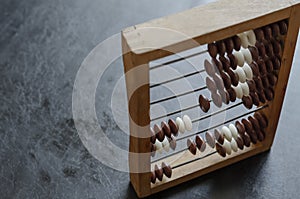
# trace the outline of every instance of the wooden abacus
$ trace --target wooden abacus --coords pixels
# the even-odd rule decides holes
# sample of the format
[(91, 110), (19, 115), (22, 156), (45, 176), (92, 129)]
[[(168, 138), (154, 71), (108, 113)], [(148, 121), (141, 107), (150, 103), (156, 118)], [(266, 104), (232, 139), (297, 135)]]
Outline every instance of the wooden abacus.
[[(251, 1), (241, 0), (221, 0), (210, 4), (125, 29), (122, 33), (123, 61), (125, 69), (130, 121), (130, 149), (129, 162), (131, 183), (139, 197), (144, 197), (158, 192), (270, 149), (274, 138), (283, 102), (291, 67), (300, 24), (300, 0), (255, 0)], [(150, 102), (151, 89), (177, 79), (199, 74), (207, 71), (206, 86), (179, 95), (182, 96), (188, 93), (202, 91), (207, 88), (211, 91), (212, 101), (201, 94), (197, 105), (188, 108), (195, 108), (200, 104), (203, 116), (199, 119), (191, 119), (186, 114), (182, 120), (179, 116), (175, 122), (170, 118), (169, 122), (162, 122), (162, 126), (155, 124), (153, 129), (151, 123), (156, 120), (167, 118), (182, 111), (173, 111), (163, 116), (150, 119), (150, 106), (179, 96), (173, 96)], [(189, 50), (203, 45), (208, 46), (208, 50), (199, 53), (209, 55), (213, 58), (202, 63), (205, 69), (197, 71), (159, 83), (150, 85), (150, 71), (195, 55), (190, 55), (151, 67), (150, 62)], [(243, 104), (250, 111), (217, 125), (194, 132), (191, 128), (193, 123)], [(177, 131), (191, 131), (185, 134), (180, 134), (177, 141), (187, 140), (187, 146), (156, 159), (152, 160), (152, 156), (163, 147), (175, 149)], [(218, 107), (225, 106), (225, 108), (209, 114), (210, 105), (211, 101)], [(236, 122), (235, 125), (225, 126), (231, 122)], [(229, 107), (230, 102), (239, 102)], [(200, 136), (205, 133), (206, 141)], [(207, 133), (214, 130), (215, 134)], [(196, 135), (196, 140), (190, 139)], [(241, 117), (248, 117), (243, 119), (238, 121)], [(217, 129), (221, 126), (221, 132)]]

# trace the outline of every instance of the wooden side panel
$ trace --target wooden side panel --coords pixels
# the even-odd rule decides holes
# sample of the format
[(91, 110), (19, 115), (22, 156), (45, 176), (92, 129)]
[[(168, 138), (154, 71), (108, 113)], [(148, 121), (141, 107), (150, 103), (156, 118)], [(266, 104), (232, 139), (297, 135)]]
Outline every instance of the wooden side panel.
[(130, 137), (129, 156), (129, 160), (130, 176), (131, 182), (136, 192), (139, 197), (144, 197), (150, 194), (150, 144), (149, 140), (150, 134), (149, 128), (150, 120), (149, 112), (150, 108), (149, 85), (149, 66), (146, 64), (140, 66), (138, 61), (142, 59), (129, 51), (126, 40), (122, 36), (123, 59), (125, 70), (126, 83), (127, 93), (129, 108), (129, 113)]
[(267, 136), (265, 142), (266, 146), (270, 148), (273, 142), (277, 127), (281, 111), (286, 90), (291, 67), (292, 65), (295, 50), (295, 46), (297, 42), (299, 28), (300, 18), (300, 5), (298, 5), (293, 7), (291, 12), (291, 16), (289, 20), (289, 27), (287, 35), (285, 42), (285, 45), (282, 60), (282, 64), (280, 69), (278, 78), (278, 82), (275, 88), (275, 95), (274, 100), (270, 103), (268, 108), (263, 110), (269, 121), (269, 125), (267, 129)]

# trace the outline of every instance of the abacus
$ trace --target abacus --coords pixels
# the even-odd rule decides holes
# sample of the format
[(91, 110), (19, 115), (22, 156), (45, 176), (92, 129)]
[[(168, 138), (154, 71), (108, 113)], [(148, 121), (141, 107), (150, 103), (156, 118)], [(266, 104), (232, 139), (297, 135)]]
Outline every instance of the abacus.
[[(131, 183), (139, 197), (145, 197), (221, 168), (270, 149), (274, 138), (283, 102), (292, 62), (300, 24), (300, 1), (296, 0), (255, 0), (251, 1), (241, 0), (221, 0), (210, 4), (125, 29), (122, 33), (123, 58), (128, 99), (130, 131), (129, 163)], [(152, 92), (176, 81), (188, 82), (188, 78), (199, 76), (203, 79), (195, 87), (191, 86), (186, 90), (175, 89), (175, 94), (153, 99)], [(152, 115), (151, 107), (186, 97), (186, 101), (195, 103), (188, 106), (182, 106), (165, 111), (159, 115)], [(172, 74), (173, 65), (191, 58), (199, 61), (193, 69), (178, 66), (174, 71), (184, 69), (190, 70), (178, 76)], [(151, 82), (151, 75), (154, 71), (158, 71), (159, 79)], [(199, 117), (195, 117), (191, 114), (184, 114), (190, 110), (198, 113)], [(222, 113), (225, 120), (213, 119)], [(184, 87), (185, 83), (179, 83)]]

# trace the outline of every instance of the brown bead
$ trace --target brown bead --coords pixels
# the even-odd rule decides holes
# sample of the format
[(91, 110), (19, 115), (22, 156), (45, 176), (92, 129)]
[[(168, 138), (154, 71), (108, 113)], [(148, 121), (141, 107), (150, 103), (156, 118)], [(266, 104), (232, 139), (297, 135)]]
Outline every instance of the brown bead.
[(255, 144), (257, 143), (258, 139), (256, 132), (253, 130), (249, 133), (248, 134), (250, 137), (252, 143)]
[(245, 82), (247, 82), (250, 92), (255, 92), (256, 90), (256, 85), (254, 80), (248, 80)]
[(218, 90), (223, 90), (224, 89), (224, 85), (223, 80), (219, 74), (215, 74), (213, 78), (214, 81)]
[(251, 141), (250, 136), (249, 138), (248, 134), (244, 133), (245, 134), (241, 135), (242, 138), (245, 146), (248, 147), (250, 147)]
[(214, 58), (216, 58), (218, 51), (217, 45), (215, 43), (211, 43), (209, 44), (208, 45), (208, 51), (210, 56)]
[(281, 57), (282, 55), (282, 48), (280, 42), (276, 41), (275, 41), (272, 43), (273, 45), (274, 54)]
[(274, 57), (272, 60), (273, 62), (274, 70), (279, 70), (281, 66), (281, 62), (278, 57)]
[(270, 60), (268, 60), (265, 62), (267, 71), (269, 73), (273, 72), (274, 68), (273, 66), (273, 62)]
[(265, 43), (265, 46), (266, 52), (269, 57), (273, 57), (275, 55), (274, 52), (273, 46), (272, 43)]
[(263, 92), (258, 92), (259, 99), (261, 103), (265, 103), (266, 102), (266, 98), (264, 92), (262, 91)]
[(267, 100), (270, 101), (272, 101), (274, 98), (274, 91), (272, 89), (268, 88), (264, 90), (265, 95)]
[(257, 61), (259, 57), (259, 53), (257, 47), (253, 46), (249, 46), (249, 50), (251, 54), (253, 60), (256, 61)]
[(251, 109), (253, 106), (252, 98), (249, 96), (243, 96), (242, 99), (243, 104), (247, 109)]
[(258, 94), (255, 92), (251, 92), (250, 95), (252, 99), (252, 101), (255, 106), (259, 106), (260, 101), (259, 98)]
[(241, 39), (237, 36), (236, 35), (232, 37), (232, 39), (234, 43), (234, 48), (237, 52), (238, 51), (241, 49)]
[(210, 132), (206, 132), (205, 137), (207, 144), (212, 148), (216, 147), (215, 146), (215, 138)]
[(254, 116), (258, 121), (261, 127), (261, 129), (263, 129), (267, 127), (268, 125), (268, 121), (266, 117), (262, 114), (258, 112), (257, 111), (254, 115)]
[(253, 127), (253, 129), (257, 131), (258, 130), (260, 130), (260, 126), (258, 120), (255, 118), (251, 116), (249, 116), (248, 119), (251, 123)]
[(270, 26), (266, 26), (263, 28), (265, 39), (267, 40), (271, 40), (273, 38), (272, 31), (271, 27)]
[(214, 135), (217, 141), (222, 145), (224, 144), (224, 137), (222, 133), (217, 129), (214, 130)]
[(191, 139), (187, 139), (187, 146), (190, 152), (194, 155), (196, 155), (196, 151), (197, 151), (196, 145)]
[(233, 88), (229, 88), (231, 89), (227, 89), (228, 95), (229, 93), (229, 98), (231, 102), (235, 102), (236, 100), (236, 93)]
[(259, 68), (260, 74), (262, 76), (266, 75), (267, 73), (266, 65), (265, 64), (264, 60), (260, 58), (257, 63)]
[(244, 134), (246, 130), (245, 131), (245, 127), (244, 124), (239, 121), (236, 121), (235, 125), (237, 129), (239, 134)]
[(216, 74), (223, 70), (223, 67), (222, 62), (221, 62), (217, 59), (216, 58), (212, 58), (212, 63), (216, 70), (215, 74)]
[(239, 149), (243, 150), (244, 148), (244, 144), (243, 140), (239, 135), (236, 139), (236, 143), (237, 143)]
[(205, 60), (204, 63), (204, 67), (207, 74), (212, 77), (212, 76), (216, 73), (215, 66), (214, 66), (207, 60)]
[(234, 47), (234, 43), (232, 38), (229, 38), (224, 40), (226, 47), (226, 51), (229, 55), (230, 54), (233, 52)]
[(217, 87), (215, 83), (210, 77), (206, 77), (206, 85), (208, 89), (212, 92), (216, 92), (217, 91)]
[[(239, 78), (237, 74), (232, 71), (234, 70), (230, 69), (227, 71), (228, 76), (229, 75), (231, 83), (233, 86), (237, 86), (239, 82)], [(230, 86), (231, 88), (231, 85)]]
[(225, 104), (229, 104), (230, 100), (230, 98), (229, 93), (225, 90), (219, 91), (221, 90), (218, 91), (222, 99), (222, 102)]
[(267, 76), (263, 76), (262, 78), (261, 76), (262, 83), (264, 88), (268, 88), (270, 86)]
[(265, 139), (265, 137), (263, 133), (259, 130), (256, 131), (256, 132), (258, 140), (261, 142)]
[(226, 150), (222, 147), (224, 146), (222, 146), (218, 143), (216, 143), (216, 150), (220, 156), (225, 157), (226, 157)]
[(158, 167), (156, 164), (154, 168), (156, 177), (159, 181), (162, 181), (163, 177), (163, 169)]
[(222, 96), (221, 98), (220, 94), (216, 93), (212, 93), (211, 96), (213, 102), (216, 106), (220, 108), (222, 105)]
[(278, 23), (280, 30), (281, 35), (286, 35), (288, 30), (288, 26), (286, 22), (285, 21), (282, 21), (278, 22)]
[(230, 66), (234, 71), (237, 67), (237, 61), (234, 56), (233, 54), (228, 54), (227, 57), (229, 58), (230, 62)]
[(224, 41), (222, 40), (218, 41), (216, 43), (218, 50), (219, 55), (224, 56), (226, 51), (226, 46)]
[(154, 184), (156, 181), (156, 176), (155, 171), (152, 171), (151, 174), (151, 182)]
[(152, 127), (150, 127), (150, 132), (151, 136), (150, 139), (151, 143), (153, 143), (154, 144), (156, 140), (156, 135)]
[(260, 57), (265, 57), (266, 55), (266, 50), (264, 44), (261, 42), (257, 42), (256, 45), (257, 48), (259, 53)]
[(257, 90), (260, 91), (264, 90), (263, 89), (263, 86), (261, 78), (259, 76), (254, 78), (253, 78), (255, 82)]
[(255, 62), (253, 62), (250, 64), (249, 65), (252, 70), (254, 76), (259, 76), (260, 75), (259, 70), (258, 64)]
[(156, 145), (151, 143), (150, 142), (151, 148), (151, 156), (154, 157), (155, 157), (156, 151)]
[(242, 119), (242, 122), (244, 125), (246, 132), (252, 132), (253, 131), (253, 127), (251, 123), (251, 122), (246, 119)]
[(202, 138), (201, 136), (197, 135), (195, 139), (197, 148), (202, 152), (205, 151), (206, 147), (206, 143), (205, 142)]
[(169, 119), (168, 122), (168, 124), (170, 128), (173, 135), (176, 136), (178, 135), (178, 129), (177, 125), (173, 119)]
[(169, 165), (164, 162), (163, 161), (161, 166), (163, 170), (163, 174), (164, 173), (166, 177), (171, 178), (172, 174), (172, 169), (170, 165)]
[(275, 74), (271, 73), (270, 72), (267, 76), (270, 84), (271, 86), (275, 86), (277, 82), (277, 76)]
[(262, 29), (259, 28), (254, 30), (256, 37), (256, 38), (258, 41), (262, 41), (266, 38), (264, 38), (264, 33)]
[(162, 121), (161, 124), (162, 129), (165, 135), (169, 138), (170, 138), (172, 133), (171, 134), (171, 130), (168, 124), (164, 121)]
[(223, 72), (219, 73), (221, 74), (221, 77), (223, 81), (223, 84), (227, 90), (228, 89), (230, 88), (232, 83), (231, 84), (231, 79), (229, 75), (227, 74), (229, 73)]
[(272, 33), (274, 37), (276, 37), (280, 35), (280, 28), (278, 24), (276, 23), (275, 23), (271, 25)]
[(156, 124), (154, 126), (154, 131), (156, 135), (156, 138), (161, 142), (164, 140), (165, 136), (164, 132), (161, 128), (161, 127)]
[(224, 72), (225, 71), (228, 71), (230, 69), (231, 65), (229, 58), (222, 56), (220, 56), (219, 59), (222, 63), (223, 67)]
[(168, 139), (170, 146), (171, 149), (175, 150), (177, 145), (175, 136), (173, 135), (170, 136), (172, 137)]
[(199, 104), (202, 111), (206, 113), (209, 111), (210, 107), (210, 102), (205, 96), (201, 95), (199, 97)]

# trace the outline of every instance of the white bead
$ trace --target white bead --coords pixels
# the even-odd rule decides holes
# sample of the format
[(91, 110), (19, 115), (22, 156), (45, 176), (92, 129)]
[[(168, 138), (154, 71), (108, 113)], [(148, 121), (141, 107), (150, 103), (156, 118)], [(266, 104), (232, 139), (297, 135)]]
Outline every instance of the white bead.
[(189, 116), (188, 115), (184, 115), (183, 117), (183, 121), (185, 126), (185, 128), (187, 131), (191, 131), (192, 129), (192, 122)]
[(162, 147), (163, 149), (162, 143), (157, 140), (156, 140), (155, 144), (156, 148), (156, 151), (160, 153), (162, 153)]
[(252, 57), (250, 50), (248, 48), (246, 49), (241, 49), (241, 51), (243, 54), (245, 61), (249, 64), (251, 64), (253, 60)]
[(168, 152), (170, 147), (170, 144), (166, 136), (162, 143), (162, 146), (166, 152)]
[(184, 133), (185, 131), (185, 125), (183, 121), (180, 117), (177, 117), (176, 119), (176, 123), (178, 127), (180, 133)]
[(223, 145), (223, 146), (225, 149), (227, 154), (230, 155), (232, 151), (231, 147), (231, 143), (225, 139)]
[(231, 144), (230, 142), (231, 146), (231, 149), (235, 152), (239, 151), (238, 150), (237, 141), (236, 143), (235, 139), (232, 139)]
[(244, 58), (243, 53), (239, 51), (235, 51), (233, 54), (236, 60), (237, 60), (237, 64), (240, 66), (243, 66), (245, 61)]
[(243, 92), (242, 88), (240, 84), (239, 83), (236, 87), (234, 86), (233, 85), (234, 92), (235, 90), (236, 96), (239, 100), (240, 99), (243, 97)]
[(241, 33), (237, 35), (241, 40), (241, 44), (243, 48), (248, 48), (249, 44), (247, 34), (245, 33)]
[(232, 139), (232, 135), (230, 130), (227, 126), (223, 126), (222, 128), (222, 132), (225, 137), (228, 141), (231, 141)]
[(247, 35), (248, 41), (251, 46), (255, 46), (256, 42), (256, 36), (253, 30), (249, 30), (251, 31), (247, 31)]
[(244, 96), (249, 96), (250, 92), (249, 87), (247, 83), (239, 83), (241, 86), (243, 93)]
[(246, 75), (242, 67), (237, 67), (237, 68), (234, 72), (238, 75), (239, 79), (239, 81), (243, 83), (246, 82)]
[(253, 72), (250, 66), (249, 66), (246, 62), (242, 68), (244, 71), (246, 75), (246, 79), (251, 80), (253, 79)]
[(238, 135), (238, 132), (236, 126), (233, 124), (229, 124), (229, 128), (234, 139), (237, 139)]

